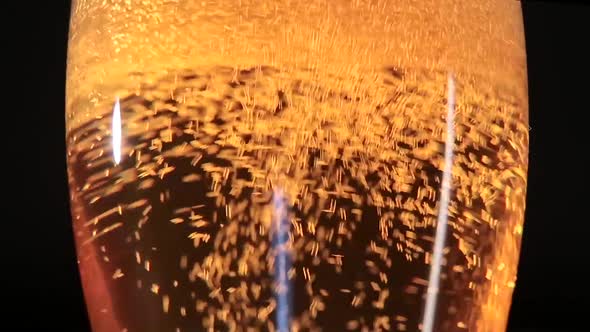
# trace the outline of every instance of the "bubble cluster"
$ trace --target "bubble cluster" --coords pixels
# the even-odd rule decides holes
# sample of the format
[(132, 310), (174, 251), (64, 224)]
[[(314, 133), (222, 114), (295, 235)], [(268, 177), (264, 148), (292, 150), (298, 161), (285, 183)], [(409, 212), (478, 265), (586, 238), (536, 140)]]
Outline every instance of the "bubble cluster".
[[(247, 68), (214, 67), (171, 71), (165, 76), (135, 72), (129, 74), (129, 86), (113, 92), (112, 102), (96, 105), (95, 118), (68, 132), (68, 165), (81, 272), (87, 289), (103, 283), (107, 300), (89, 300), (89, 310), (113, 317), (124, 331), (277, 331), (277, 304), (276, 247), (273, 243), (277, 189), (283, 196), (289, 237), (284, 245), (291, 263), (287, 272), (292, 300), (290, 328), (294, 331), (416, 331), (420, 328), (435, 233), (444, 158), (447, 73), (389, 66), (366, 78), (350, 79), (327, 74), (318, 79), (315, 70), (287, 71), (265, 65)], [(493, 321), (493, 316), (504, 317), (514, 285), (524, 206), (528, 129), (522, 106), (508, 91), (482, 84), (483, 78), (458, 76), (452, 185), (448, 213), (448, 237), (444, 250), (436, 323), (440, 331), (485, 331), (503, 328), (503, 318)], [(122, 142), (120, 162), (114, 163), (112, 152), (112, 115), (116, 97), (120, 104)], [(99, 275), (85, 277), (92, 265)]]

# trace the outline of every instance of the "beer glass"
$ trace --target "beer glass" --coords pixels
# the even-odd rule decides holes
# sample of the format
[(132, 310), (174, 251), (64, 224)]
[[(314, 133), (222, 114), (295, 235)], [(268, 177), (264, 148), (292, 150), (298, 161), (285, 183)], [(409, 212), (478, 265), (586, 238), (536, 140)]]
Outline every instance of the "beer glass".
[(85, 298), (93, 332), (285, 331), (504, 331), (515, 285), (525, 208), (528, 144), (528, 115), (526, 57), (520, 2), (512, 0), (142, 0), (75, 0), (72, 4), (68, 53), (66, 131), (71, 213)]

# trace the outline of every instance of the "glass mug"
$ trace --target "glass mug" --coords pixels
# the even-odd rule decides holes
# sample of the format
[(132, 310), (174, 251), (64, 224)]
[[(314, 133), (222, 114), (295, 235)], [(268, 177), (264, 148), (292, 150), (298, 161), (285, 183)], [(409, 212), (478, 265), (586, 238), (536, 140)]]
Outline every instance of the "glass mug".
[(504, 331), (516, 278), (525, 206), (528, 142), (528, 112), (525, 46), (520, 2), (511, 0), (307, 0), (153, 0), (79, 0), (72, 3), (67, 72), (67, 155), (72, 217), (84, 293), (92, 329), (96, 331)]

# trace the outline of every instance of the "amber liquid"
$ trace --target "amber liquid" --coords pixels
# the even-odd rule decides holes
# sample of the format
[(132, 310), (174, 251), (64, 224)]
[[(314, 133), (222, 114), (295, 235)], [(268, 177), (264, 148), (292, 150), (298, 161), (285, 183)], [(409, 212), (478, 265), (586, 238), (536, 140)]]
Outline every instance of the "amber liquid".
[[(343, 66), (321, 51), (308, 66), (274, 57), (252, 64), (246, 55), (229, 66), (220, 61), (180, 60), (169, 54), (166, 61), (125, 66), (117, 62), (81, 69), (82, 59), (94, 59), (78, 49), (85, 41), (77, 41), (70, 52), (68, 92), (68, 165), (73, 219), (81, 274), (93, 331), (504, 331), (516, 275), (525, 198), (528, 137), (527, 106), (521, 90), (476, 66), (471, 72), (416, 65), (399, 60), (396, 65), (366, 61)], [(162, 13), (161, 21), (201, 3), (128, 7)], [(124, 3), (101, 18), (117, 23), (117, 13), (131, 19)], [(138, 58), (137, 51), (124, 51), (119, 44), (120, 62)], [(75, 7), (74, 14), (92, 4), (82, 1)], [(85, 26), (74, 15), (74, 32)], [(217, 22), (202, 29), (223, 30)]]

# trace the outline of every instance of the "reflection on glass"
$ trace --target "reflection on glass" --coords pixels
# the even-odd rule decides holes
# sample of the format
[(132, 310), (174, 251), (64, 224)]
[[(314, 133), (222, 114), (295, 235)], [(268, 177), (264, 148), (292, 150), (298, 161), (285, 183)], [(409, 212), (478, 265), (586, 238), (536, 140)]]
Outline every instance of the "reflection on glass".
[(122, 142), (121, 133), (121, 122), (120, 105), (118, 97), (113, 108), (112, 121), (111, 119), (112, 125), (111, 129), (112, 143), (113, 159), (115, 164), (119, 164), (121, 160), (121, 146)]
[(519, 2), (510, 0), (459, 1), (311, 0), (304, 2), (287, 0), (119, 1), (73, 0), (69, 43), (66, 108), (69, 180), (73, 222), (85, 297), (93, 331), (437, 331), (504, 331), (516, 277), (525, 205), (528, 144), (528, 113), (524, 40)]
[(449, 75), (448, 83), (446, 125), (446, 135), (444, 149), (444, 167), (442, 175), (441, 189), (435, 237), (432, 252), (433, 257), (430, 263), (430, 270), (428, 280), (428, 287), (426, 291), (426, 296), (422, 330), (428, 332), (433, 331), (436, 306), (439, 294), (440, 276), (443, 260), (443, 252), (446, 241), (446, 236), (448, 225), (448, 218), (449, 198), (451, 187), (451, 183), (453, 152), (455, 136), (454, 131), (455, 103), (455, 87), (453, 77)]

